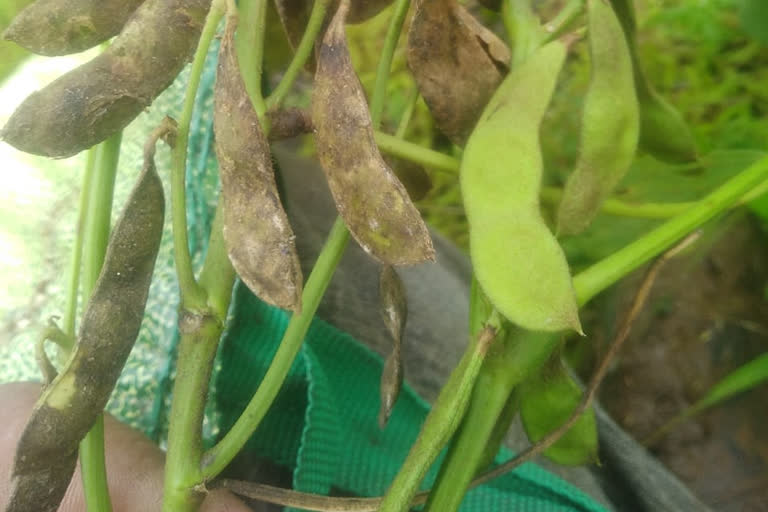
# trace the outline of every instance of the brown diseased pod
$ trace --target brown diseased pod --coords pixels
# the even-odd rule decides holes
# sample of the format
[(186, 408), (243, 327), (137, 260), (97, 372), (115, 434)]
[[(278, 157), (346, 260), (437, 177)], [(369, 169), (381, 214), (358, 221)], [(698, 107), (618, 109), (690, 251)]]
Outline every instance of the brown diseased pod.
[(393, 344), (392, 351), (385, 361), (381, 376), (380, 391), (381, 404), (378, 419), (380, 429), (385, 427), (401, 389), (403, 380), (402, 343), (407, 317), (407, 299), (402, 281), (392, 266), (386, 265), (381, 268), (379, 280), (379, 293), (382, 318), (392, 338)]
[(102, 141), (123, 128), (168, 87), (188, 60), (196, 44), (211, 0), (147, 0), (136, 11), (114, 42), (105, 52), (83, 65), (63, 75), (43, 89), (32, 94), (18, 107), (0, 133), (0, 138), (22, 151), (49, 157), (65, 157), (73, 155)]
[(498, 37), (472, 17), (456, 0), (421, 0), (417, 3), (408, 38), (408, 64), (418, 85), (419, 90), (430, 110), (438, 128), (455, 144), (463, 146), (490, 98), (507, 73), (510, 56), (508, 48)]
[(216, 150), (219, 163), (222, 188), (223, 214), (223, 232), (229, 258), (241, 279), (257, 296), (269, 303), (285, 309), (300, 310), (302, 275), (294, 241), (295, 237), (280, 201), (272, 166), (269, 146), (246, 90), (238, 65), (234, 42), (237, 18), (230, 15), (220, 50), (215, 91), (214, 123), (216, 136)]
[(3, 34), (3, 38), (14, 42), (30, 51), (41, 55), (52, 56), (66, 55), (83, 51), (99, 44), (118, 34), (125, 23), (143, 0), (38, 0), (23, 10), (17, 15)]
[(385, 163), (375, 144), (371, 118), (361, 84), (353, 69), (345, 37), (344, 22), (349, 4), (348, 0), (342, 1), (317, 51), (317, 70), (312, 100), (312, 118), (315, 125), (317, 152), (337, 207), (352, 234), (365, 251), (381, 262), (392, 265), (412, 264), (434, 259), (434, 249), (426, 226), (403, 186)]
[(65, 368), (43, 392), (36, 405), (18, 443), (12, 474), (12, 492), (6, 512), (52, 512), (57, 510), (74, 472), (78, 446), (105, 406), (139, 332), (163, 227), (164, 201), (162, 184), (153, 164), (154, 144), (160, 133), (156, 132), (145, 148), (144, 168), (112, 233), (99, 279), (84, 312), (76, 346)]

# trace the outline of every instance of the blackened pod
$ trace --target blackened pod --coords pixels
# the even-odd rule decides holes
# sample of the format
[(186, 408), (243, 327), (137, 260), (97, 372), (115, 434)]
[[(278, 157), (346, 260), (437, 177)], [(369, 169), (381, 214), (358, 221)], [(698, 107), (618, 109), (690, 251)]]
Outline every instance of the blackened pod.
[(142, 320), (163, 228), (164, 206), (163, 187), (152, 160), (156, 137), (161, 134), (157, 131), (146, 147), (144, 168), (111, 235), (101, 273), (85, 309), (75, 349), (65, 368), (43, 392), (36, 405), (18, 443), (12, 474), (12, 493), (6, 512), (51, 512), (56, 511), (74, 472), (78, 445), (104, 408), (137, 337)]
[(95, 46), (118, 34), (123, 26), (143, 0), (38, 0), (25, 8), (17, 15), (3, 34), (3, 38), (12, 41), (34, 53), (49, 56), (65, 55), (80, 52)]
[(317, 50), (317, 69), (312, 100), (312, 118), (315, 126), (317, 152), (338, 210), (352, 234), (364, 250), (383, 263), (393, 265), (412, 264), (434, 259), (434, 250), (428, 230), (403, 186), (385, 163), (375, 143), (371, 118), (361, 84), (353, 69), (344, 31), (344, 21), (350, 2), (343, 0)]
[(408, 64), (418, 85), (419, 90), (430, 110), (438, 128), (455, 144), (463, 146), (490, 98), (507, 73), (510, 54), (505, 44), (493, 33), (477, 21), (455, 0), (420, 0), (417, 4), (408, 36)]
[(241, 279), (257, 296), (271, 304), (296, 311), (300, 310), (302, 281), (302, 274), (294, 241), (295, 237), (280, 201), (273, 171), (269, 146), (245, 87), (238, 65), (234, 42), (237, 18), (229, 15), (226, 30), (220, 49), (215, 90), (214, 126), (216, 135), (216, 147), (221, 179), (221, 199), (223, 203), (223, 233), (229, 258)]
[(32, 94), (18, 107), (0, 133), (0, 138), (22, 151), (49, 157), (65, 157), (73, 155), (104, 140), (124, 127), (149, 105), (173, 80), (188, 60), (197, 42), (211, 0), (146, 0), (135, 12), (114, 42), (106, 51), (85, 64), (63, 75), (43, 89)]
[(379, 279), (379, 295), (382, 318), (393, 341), (393, 347), (383, 366), (380, 387), (380, 396), (381, 402), (378, 419), (380, 428), (384, 428), (388, 420), (401, 389), (403, 380), (402, 343), (407, 317), (407, 301), (404, 286), (398, 274), (392, 266), (386, 265), (381, 268)]

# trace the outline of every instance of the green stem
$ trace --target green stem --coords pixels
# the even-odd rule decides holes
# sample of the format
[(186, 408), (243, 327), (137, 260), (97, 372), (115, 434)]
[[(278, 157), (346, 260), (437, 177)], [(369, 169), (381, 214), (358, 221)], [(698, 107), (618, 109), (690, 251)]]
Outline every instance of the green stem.
[(476, 340), (466, 352), (442, 389), (423, 425), (419, 436), (412, 446), (406, 459), (378, 508), (378, 512), (407, 512), (410, 508), (410, 504), (427, 471), (456, 430), (465, 413), (482, 364), (495, 336), (495, 332), (491, 327), (481, 331)]
[[(82, 182), (78, 212), (78, 217), (70, 264), (66, 303), (62, 329), (73, 342), (74, 340), (81, 267), (85, 226), (89, 201), (95, 166), (97, 149), (93, 148), (88, 151), (87, 160)], [(68, 353), (73, 349), (72, 342), (60, 346)]]
[(395, 133), (394, 137), (398, 139), (404, 139), (408, 127), (420, 95), (418, 87), (414, 87), (410, 97), (409, 97)]
[(544, 39), (544, 43), (551, 41), (558, 38), (567, 30), (583, 9), (584, 4), (584, 0), (568, 0), (568, 2), (558, 13), (554, 19), (547, 23), (544, 27), (547, 33)]
[(350, 238), (342, 219), (338, 217), (330, 232), (327, 240), (307, 281), (302, 294), (302, 311), (292, 316), (272, 362), (256, 392), (239, 418), (227, 434), (212, 448), (204, 455), (202, 475), (205, 480), (210, 480), (219, 474), (243, 447), (261, 421), (274, 400), (299, 350), (317, 308)]
[(441, 153), (401, 139), (395, 136), (379, 131), (374, 131), (375, 140), (380, 150), (384, 153), (418, 163), (433, 170), (446, 172), (455, 175), (459, 170), (460, 164), (460, 160), (451, 156)]
[(309, 19), (301, 40), (290, 63), (278, 85), (266, 101), (266, 107), (268, 111), (280, 107), (290, 89), (312, 53), (315, 41), (323, 26), (329, 2), (329, 0), (315, 0)]
[(206, 300), (204, 291), (195, 280), (190, 253), (187, 228), (185, 183), (186, 177), (186, 164), (190, 123), (193, 113), (196, 96), (208, 49), (225, 11), (222, 0), (214, 0), (208, 13), (192, 63), (182, 111), (178, 123), (175, 144), (171, 153), (171, 197), (172, 225), (175, 265), (179, 283), (181, 308), (189, 310), (201, 310), (205, 308)]
[(261, 87), (263, 68), (264, 40), (267, 6), (267, 0), (240, 0), (238, 5), (239, 21), (235, 44), (238, 62), (248, 95), (259, 118), (265, 133), (268, 132), (268, 120), (266, 114), (266, 105), (262, 95)]
[(392, 17), (387, 31), (382, 49), (381, 59), (379, 60), (373, 92), (370, 107), (370, 111), (372, 122), (372, 126), (376, 129), (380, 126), (386, 95), (386, 91), (392, 59), (395, 51), (410, 4), (410, 0), (396, 0)]
[(697, 202), (685, 212), (669, 220), (649, 233), (619, 250), (610, 256), (598, 262), (574, 277), (574, 286), (579, 304), (583, 305), (597, 294), (649, 260), (666, 250), (689, 233), (739, 201), (749, 191), (763, 182), (768, 176), (768, 156), (753, 164)]
[(431, 511), (451, 512), (457, 510), (471, 482), (484, 459), (490, 439), (495, 433), (496, 424), (508, 404), (512, 390), (533, 370), (543, 364), (560, 340), (559, 334), (527, 331), (516, 329), (494, 346), (486, 358), (473, 391), (469, 407), (461, 425), (461, 430), (451, 445), (429, 498), (426, 510)]
[(502, 18), (509, 36), (513, 50), (512, 61), (512, 67), (517, 67), (531, 55), (541, 44), (544, 36), (539, 18), (534, 11), (529, 0), (502, 0)]
[(214, 315), (186, 313), (179, 320), (181, 332), (176, 375), (173, 392), (173, 400), (171, 409), (163, 495), (163, 512), (194, 512), (205, 497), (197, 486), (204, 480), (200, 471), (202, 451), (202, 423), (212, 367), (223, 325)]
[[(85, 304), (93, 291), (103, 263), (109, 238), (114, 187), (119, 157), (122, 133), (118, 132), (96, 148), (93, 155), (89, 190), (85, 199), (87, 206), (83, 234), (85, 240), (83, 250), (82, 294)], [(103, 416), (99, 416), (96, 422), (80, 444), (80, 462), (85, 500), (88, 511), (110, 512), (111, 508), (104, 454), (104, 435)]]

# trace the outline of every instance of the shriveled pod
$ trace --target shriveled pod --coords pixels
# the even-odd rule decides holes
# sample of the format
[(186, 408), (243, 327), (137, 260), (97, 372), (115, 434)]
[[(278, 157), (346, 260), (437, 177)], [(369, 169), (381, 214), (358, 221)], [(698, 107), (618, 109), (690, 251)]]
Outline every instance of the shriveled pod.
[(384, 428), (387, 422), (402, 387), (403, 378), (402, 343), (407, 317), (407, 301), (403, 284), (400, 278), (392, 266), (386, 265), (381, 268), (379, 279), (379, 295), (382, 318), (392, 338), (393, 346), (390, 355), (386, 358), (382, 372), (380, 388), (381, 404), (378, 419), (380, 428)]
[(353, 69), (344, 32), (344, 21), (349, 5), (348, 0), (342, 0), (317, 51), (317, 70), (312, 100), (312, 118), (315, 125), (317, 152), (338, 210), (355, 238), (364, 250), (383, 263), (393, 265), (412, 264), (434, 259), (434, 250), (428, 230), (404, 188), (384, 161), (375, 143), (371, 119), (362, 87)]
[(493, 33), (482, 25), (455, 0), (418, 0), (408, 36), (408, 64), (418, 85), (419, 90), (430, 110), (438, 128), (455, 144), (463, 146), (470, 134), (488, 101), (507, 73), (510, 53), (505, 44)]
[(469, 226), (471, 259), (477, 280), (490, 301), (509, 320), (526, 329), (542, 331), (581, 330), (569, 268), (561, 248), (541, 217), (539, 206), (539, 197), (543, 164), (540, 147), (539, 128), (552, 96), (557, 78), (565, 60), (566, 48), (561, 41), (553, 41), (538, 49), (522, 64), (511, 71), (489, 102), (467, 143), (462, 160), (460, 172), (461, 189)]
[(0, 133), (0, 138), (22, 151), (50, 157), (65, 157), (73, 155), (102, 141), (123, 128), (149, 105), (173, 80), (188, 60), (197, 41), (211, 0), (146, 0), (135, 12), (113, 43), (106, 51), (85, 64), (65, 74), (41, 90), (33, 93), (18, 107)]
[[(289, 42), (294, 49), (298, 46), (310, 17), (314, 2), (324, 2), (328, 8), (328, 13), (336, 12), (339, 4), (338, 0), (275, 0), (276, 9), (281, 20)], [(391, 4), (393, 0), (352, 0), (346, 23), (361, 23), (374, 16)], [(310, 69), (314, 67), (312, 61), (308, 65)], [(330, 15), (325, 20), (329, 21)]]
[(608, 0), (588, 0), (588, 29), (591, 60), (591, 78), (586, 95), (582, 115), (580, 152), (573, 172), (568, 178), (558, 212), (558, 232), (563, 235), (577, 234), (586, 228), (597, 214), (602, 203), (626, 173), (635, 157), (640, 129), (638, 106), (630, 53), (620, 24)]
[(686, 163), (696, 161), (699, 156), (695, 140), (689, 127), (679, 112), (656, 91), (648, 79), (641, 65), (637, 49), (636, 20), (632, 0), (610, 0), (623, 29), (629, 46), (635, 77), (636, 90), (640, 109), (640, 129), (639, 148), (662, 161), (670, 163)]
[(49, 56), (57, 56), (80, 52), (97, 45), (116, 35), (143, 0), (38, 0), (25, 8), (17, 15), (3, 34), (3, 38), (14, 42), (34, 53)]
[[(535, 443), (565, 423), (576, 409), (582, 400), (582, 390), (568, 372), (560, 357), (557, 356), (538, 371), (523, 382), (519, 390), (521, 420), (530, 441)], [(595, 462), (597, 458), (598, 442), (594, 409), (590, 405), (568, 431), (551, 446), (544, 451), (545, 456), (562, 465), (580, 465)]]
[(223, 233), (230, 261), (244, 283), (264, 301), (282, 308), (298, 311), (301, 305), (302, 274), (294, 241), (295, 237), (280, 201), (273, 170), (269, 146), (249, 97), (239, 69), (234, 42), (237, 18), (229, 15), (224, 37), (220, 48), (215, 91), (214, 127), (216, 135), (216, 151), (219, 163), (223, 206)]
[(163, 229), (164, 201), (162, 184), (153, 164), (154, 144), (161, 132), (156, 132), (145, 147), (144, 168), (111, 235), (102, 269), (91, 297), (86, 305), (75, 349), (65, 368), (43, 392), (36, 404), (18, 443), (12, 473), (12, 492), (6, 512), (53, 512), (57, 510), (74, 473), (78, 445), (104, 408), (136, 339), (142, 320), (149, 287)]

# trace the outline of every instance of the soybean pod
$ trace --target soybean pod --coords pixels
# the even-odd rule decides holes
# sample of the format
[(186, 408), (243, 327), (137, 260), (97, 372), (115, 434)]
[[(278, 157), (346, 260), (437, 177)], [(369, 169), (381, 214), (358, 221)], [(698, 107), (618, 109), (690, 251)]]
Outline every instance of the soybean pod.
[(457, 145), (464, 145), (488, 101), (507, 73), (510, 53), (507, 47), (496, 35), (481, 24), (455, 0), (418, 0), (408, 36), (408, 64), (421, 93), (435, 120), (438, 129)]
[(18, 442), (13, 466), (11, 497), (5, 512), (53, 512), (57, 510), (74, 472), (79, 443), (102, 412), (106, 404), (139, 332), (163, 228), (164, 206), (163, 188), (153, 162), (155, 140), (160, 133), (156, 132), (145, 147), (144, 168), (111, 235), (102, 269), (92, 294), (85, 308), (77, 341), (73, 353), (64, 369), (42, 393)]
[(690, 129), (679, 112), (654, 89), (643, 69), (638, 54), (636, 31), (636, 20), (632, 0), (610, 0), (623, 28), (628, 43), (633, 65), (637, 95), (640, 108), (640, 125), (639, 148), (660, 160), (670, 163), (687, 163), (697, 160), (698, 154), (696, 143)]
[(597, 214), (602, 203), (626, 173), (636, 154), (640, 126), (637, 98), (629, 49), (619, 21), (607, 0), (588, 0), (588, 29), (591, 60), (591, 78), (586, 95), (582, 115), (580, 152), (574, 171), (568, 179), (563, 194), (558, 213), (558, 233), (564, 235), (577, 234), (586, 228)]
[(250, 100), (238, 65), (234, 42), (237, 17), (230, 14), (220, 50), (215, 90), (214, 126), (216, 135), (216, 149), (220, 170), (223, 219), (223, 233), (229, 259), (244, 283), (261, 299), (278, 307), (299, 311), (301, 304), (302, 274), (291, 227), (280, 200), (273, 170), (269, 146), (258, 117)]
[(499, 312), (515, 324), (531, 330), (556, 331), (567, 329), (581, 330), (569, 268), (561, 248), (541, 217), (539, 206), (539, 196), (543, 166), (539, 137), (540, 124), (549, 104), (566, 55), (565, 45), (558, 40), (538, 48), (525, 62), (510, 73), (491, 99), (467, 143), (460, 169), (461, 188), (470, 231), (470, 253), (476, 277), (484, 292)]
[(384, 429), (402, 387), (403, 378), (402, 343), (407, 317), (407, 301), (404, 286), (398, 274), (392, 266), (386, 265), (381, 268), (379, 279), (379, 297), (381, 308), (381, 315), (393, 342), (392, 351), (385, 361), (382, 371), (380, 390), (380, 398), (381, 402), (378, 419), (380, 428)]
[(375, 143), (371, 118), (361, 84), (353, 69), (344, 31), (344, 22), (349, 5), (349, 0), (342, 1), (317, 51), (317, 69), (312, 99), (312, 118), (315, 126), (317, 152), (338, 210), (353, 236), (364, 250), (380, 262), (392, 265), (414, 264), (434, 259), (434, 250), (428, 230), (403, 186), (384, 161)]
[[(534, 444), (567, 421), (582, 401), (582, 390), (569, 373), (558, 352), (550, 361), (525, 380), (521, 385), (519, 391), (521, 420), (530, 441)], [(580, 465), (595, 462), (597, 458), (598, 445), (596, 421), (594, 408), (590, 406), (569, 430), (553, 444), (543, 452), (546, 457), (561, 465)]]
[(73, 155), (102, 141), (123, 128), (149, 105), (171, 83), (188, 60), (198, 40), (211, 0), (146, 0), (135, 12), (111, 46), (97, 57), (60, 77), (41, 90), (33, 93), (16, 109), (0, 133), (0, 138), (22, 151), (49, 157), (65, 157)]
[(80, 52), (97, 45), (116, 35), (143, 0), (38, 0), (25, 8), (17, 15), (3, 34), (3, 38), (12, 41), (34, 53), (49, 56), (57, 56)]

